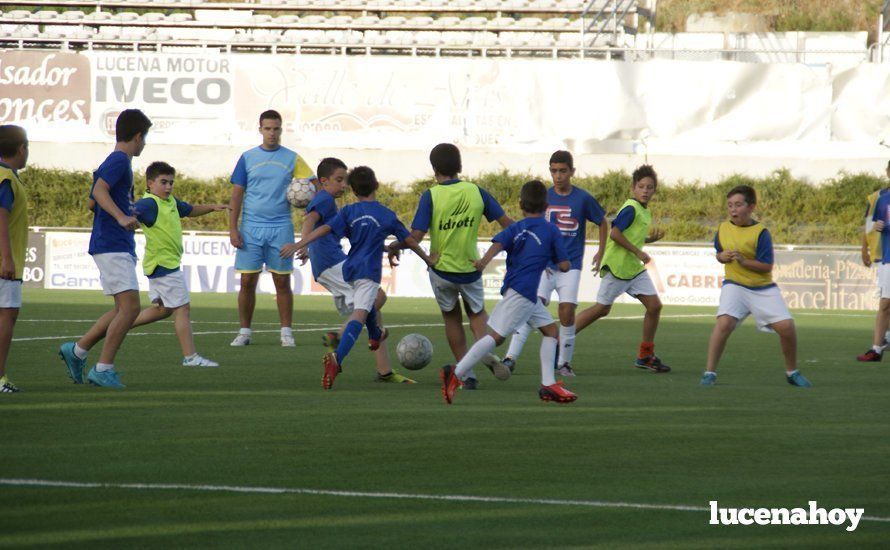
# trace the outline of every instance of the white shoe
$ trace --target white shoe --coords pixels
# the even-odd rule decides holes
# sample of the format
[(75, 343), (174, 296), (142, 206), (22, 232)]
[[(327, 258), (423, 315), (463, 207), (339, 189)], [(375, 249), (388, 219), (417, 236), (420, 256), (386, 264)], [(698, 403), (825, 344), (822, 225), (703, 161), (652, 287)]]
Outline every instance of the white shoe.
[(195, 353), (195, 356), (190, 359), (184, 358), (182, 362), (182, 366), (193, 367), (217, 367), (220, 365), (218, 363), (203, 357)]
[(292, 335), (282, 335), (280, 340), (281, 342), (281, 346), (284, 347), (295, 347), (295, 341)]
[(251, 336), (242, 333), (238, 333), (234, 340), (231, 342), (230, 346), (245, 346), (251, 344)]
[(508, 379), (511, 377), (512, 371), (505, 365), (502, 362), (496, 355), (488, 353), (482, 360), (482, 362), (492, 373), (496, 379), (503, 381)]

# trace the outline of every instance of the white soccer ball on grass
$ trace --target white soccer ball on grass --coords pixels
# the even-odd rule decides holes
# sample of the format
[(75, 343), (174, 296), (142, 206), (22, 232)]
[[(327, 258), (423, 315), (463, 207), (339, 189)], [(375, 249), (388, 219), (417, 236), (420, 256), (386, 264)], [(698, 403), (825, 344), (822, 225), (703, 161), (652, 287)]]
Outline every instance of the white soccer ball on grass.
[(402, 338), (396, 348), (396, 354), (400, 364), (405, 368), (411, 370), (420, 370), (429, 364), (432, 358), (433, 348), (431, 341), (425, 336), (416, 333), (412, 333)]

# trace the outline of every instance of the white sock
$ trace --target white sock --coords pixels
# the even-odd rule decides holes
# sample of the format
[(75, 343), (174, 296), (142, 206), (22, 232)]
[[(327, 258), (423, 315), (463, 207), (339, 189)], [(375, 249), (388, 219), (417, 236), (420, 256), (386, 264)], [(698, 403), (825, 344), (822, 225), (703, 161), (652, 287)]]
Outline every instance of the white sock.
[(575, 337), (575, 325), (568, 326), (559, 325), (559, 356), (558, 365), (562, 365), (567, 363), (571, 363), (573, 357)]
[(486, 335), (475, 343), (467, 352), (463, 358), (458, 363), (455, 370), (455, 374), (460, 378), (486, 355), (494, 350), (496, 346), (496, 342), (492, 336)]
[(460, 380), (464, 381), (471, 378), (479, 380), (478, 379), (472, 367), (466, 371), (463, 375), (459, 376)]
[(198, 357), (198, 353), (196, 351), (194, 354), (188, 355), (184, 357), (187, 360), (191, 360), (197, 357)]
[(292, 336), (292, 328), (290, 327), (281, 327), (280, 333), (281, 332), (281, 337), (288, 336)]
[(97, 363), (95, 367), (98, 373), (99, 372), (103, 372), (115, 369), (113, 364), (111, 364)]
[(873, 351), (874, 351), (879, 354), (882, 354), (885, 348), (885, 346), (879, 345), (875, 345), (872, 347)]
[(251, 328), (240, 328), (239, 333), (240, 334), (248, 336), (248, 337), (251, 336), (252, 332)]
[(526, 323), (513, 333), (506, 356), (517, 359), (521, 353), (528, 337), (531, 331), (531, 327)]
[(541, 374), (542, 385), (549, 386), (556, 383), (554, 371), (554, 361), (557, 351), (557, 338), (544, 336), (540, 348)]
[(82, 348), (78, 345), (75, 342), (74, 348), (74, 352), (75, 356), (82, 360), (87, 358), (88, 352), (88, 350)]

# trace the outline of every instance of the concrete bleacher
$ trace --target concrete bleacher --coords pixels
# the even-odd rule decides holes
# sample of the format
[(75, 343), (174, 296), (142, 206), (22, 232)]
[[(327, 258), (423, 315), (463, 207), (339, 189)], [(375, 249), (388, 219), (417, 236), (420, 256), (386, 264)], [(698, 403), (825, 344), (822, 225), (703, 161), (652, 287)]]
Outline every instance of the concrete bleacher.
[[(251, 2), (212, 2), (208, 0), (6, 0), (0, 13), (0, 48), (121, 48), (162, 51), (165, 47), (192, 46), (230, 51), (377, 53), (421, 55), (543, 55), (555, 57), (616, 56), (627, 59), (664, 58), (698, 60), (727, 59), (750, 62), (856, 63), (868, 57), (865, 33), (639, 33), (627, 24), (634, 14), (648, 11), (649, 0), (456, 0), (255, 0)], [(602, 20), (590, 21), (595, 12)]]

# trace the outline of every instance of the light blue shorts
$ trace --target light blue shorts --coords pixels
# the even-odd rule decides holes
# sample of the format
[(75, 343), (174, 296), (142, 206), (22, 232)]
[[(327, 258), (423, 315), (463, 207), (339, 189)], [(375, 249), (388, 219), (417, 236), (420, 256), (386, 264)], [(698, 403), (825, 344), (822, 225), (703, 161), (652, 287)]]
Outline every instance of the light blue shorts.
[(242, 226), (240, 230), (243, 241), (243, 247), (236, 250), (235, 259), (235, 270), (240, 273), (254, 273), (261, 272), (264, 265), (269, 272), (276, 273), (290, 274), (293, 270), (293, 257), (282, 258), (279, 256), (282, 246), (294, 242), (294, 229), (292, 225), (287, 226), (265, 227), (258, 227)]

